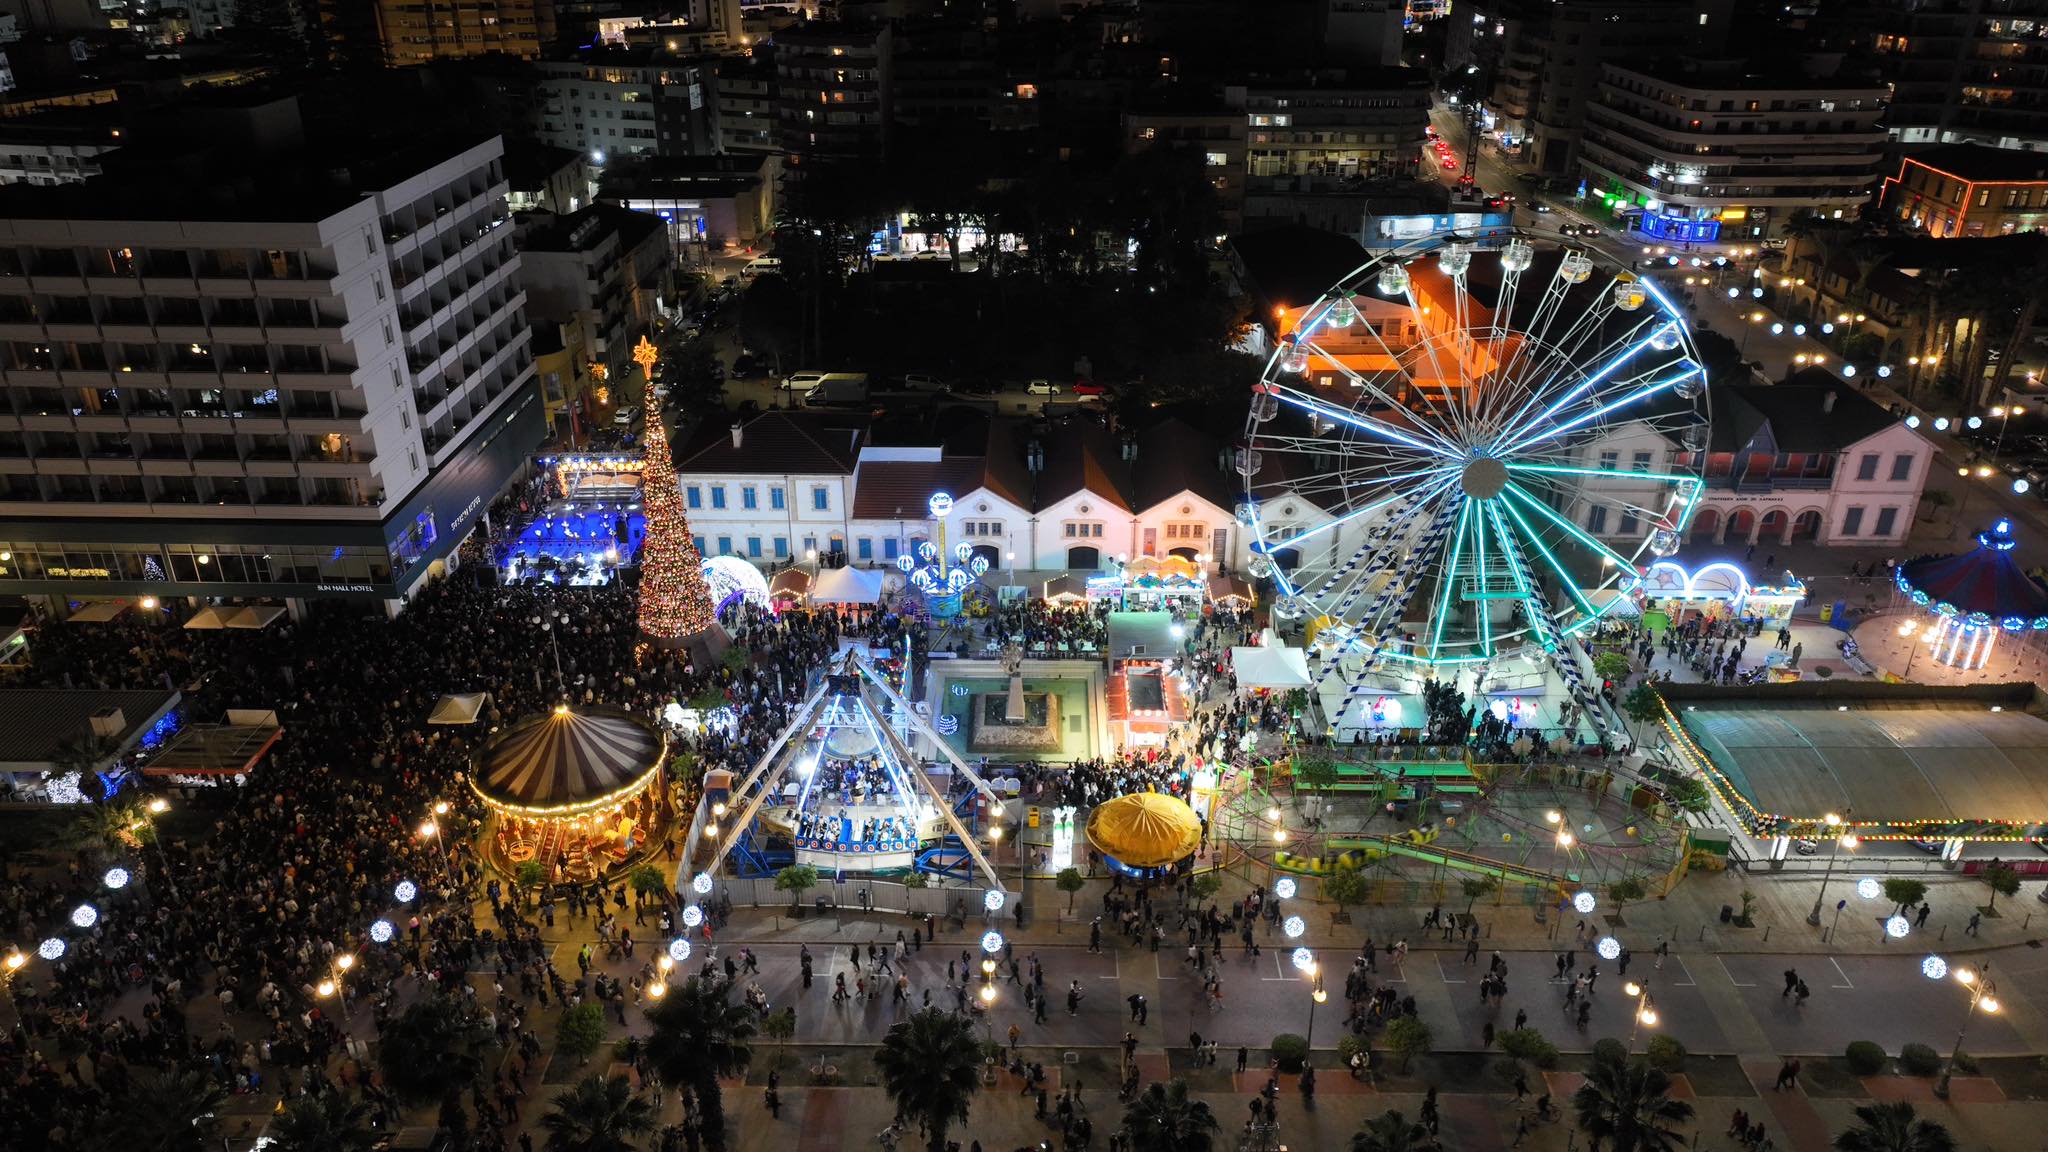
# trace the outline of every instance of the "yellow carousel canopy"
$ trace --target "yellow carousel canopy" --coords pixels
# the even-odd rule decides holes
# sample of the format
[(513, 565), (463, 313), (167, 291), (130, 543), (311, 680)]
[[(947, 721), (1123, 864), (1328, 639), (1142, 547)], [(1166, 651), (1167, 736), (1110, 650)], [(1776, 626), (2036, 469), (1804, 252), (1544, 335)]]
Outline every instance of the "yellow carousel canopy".
[(1086, 826), (1087, 838), (1099, 851), (1132, 868), (1153, 868), (1171, 865), (1193, 854), (1200, 844), (1201, 822), (1188, 803), (1161, 793), (1139, 793), (1119, 797), (1093, 809)]
[(562, 708), (521, 719), (484, 746), (472, 782), (473, 790), (490, 805), (527, 816), (566, 816), (594, 810), (631, 797), (643, 788), (662, 764), (666, 740), (650, 722), (623, 710), (605, 707)]

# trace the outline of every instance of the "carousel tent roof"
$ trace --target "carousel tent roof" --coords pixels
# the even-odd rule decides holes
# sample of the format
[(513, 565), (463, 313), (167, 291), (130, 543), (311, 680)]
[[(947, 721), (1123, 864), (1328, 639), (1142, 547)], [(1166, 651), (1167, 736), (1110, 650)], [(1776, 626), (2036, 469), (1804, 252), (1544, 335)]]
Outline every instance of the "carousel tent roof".
[(1201, 821), (1186, 802), (1161, 793), (1138, 793), (1122, 796), (1094, 808), (1085, 829), (1089, 841), (1101, 852), (1132, 868), (1155, 868), (1175, 863), (1193, 853), (1200, 843)]
[(879, 601), (882, 581), (881, 574), (851, 567), (842, 567), (823, 571), (812, 584), (809, 598), (813, 604), (839, 603), (871, 604)]
[(1947, 603), (1963, 614), (1982, 613), (1995, 620), (2011, 617), (2031, 618), (2048, 614), (2048, 592), (2013, 561), (2008, 535), (1993, 532), (1980, 535), (1980, 546), (1965, 554), (1913, 561), (1901, 566), (1898, 582), (1909, 591), (1925, 592), (1930, 603)]
[(1308, 687), (1312, 682), (1307, 666), (1305, 650), (1280, 646), (1232, 647), (1232, 661), (1240, 689), (1270, 689), (1281, 690)]
[(542, 815), (567, 815), (600, 807), (638, 790), (661, 763), (664, 742), (658, 731), (642, 718), (615, 708), (586, 707), (579, 710), (562, 709), (521, 719), (496, 737), (483, 750), (474, 780), (475, 791), (491, 805)]
[(483, 707), (489, 703), (491, 696), (487, 693), (446, 694), (440, 698), (427, 720), (429, 725), (464, 725), (476, 722)]

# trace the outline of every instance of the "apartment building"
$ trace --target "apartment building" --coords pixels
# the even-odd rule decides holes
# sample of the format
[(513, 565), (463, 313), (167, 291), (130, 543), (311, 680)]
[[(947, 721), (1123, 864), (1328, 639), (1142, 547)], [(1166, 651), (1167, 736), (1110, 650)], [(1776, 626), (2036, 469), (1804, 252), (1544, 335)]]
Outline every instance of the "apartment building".
[(522, 255), (522, 281), (528, 296), (527, 312), (533, 323), (577, 328), (562, 341), (583, 348), (590, 363), (603, 366), (599, 376), (636, 390), (639, 371), (630, 357), (637, 338), (649, 332), (667, 297), (672, 297), (668, 234), (660, 218), (610, 204), (596, 204), (564, 217), (540, 214), (522, 222), (518, 239)]
[(774, 35), (776, 100), (780, 144), (793, 167), (809, 159), (879, 159), (887, 153), (893, 115), (893, 29), (887, 24), (864, 26), (827, 22), (817, 22), (778, 30)]
[(1427, 74), (1417, 69), (1387, 68), (1326, 72), (1260, 80), (1226, 89), (1226, 102), (1244, 110), (1247, 126), (1246, 160), (1253, 190), (1298, 188), (1306, 177), (1309, 182), (1409, 178), (1416, 174), (1425, 142), (1430, 102), (1430, 83)]
[(715, 61), (676, 59), (660, 48), (605, 48), (582, 51), (569, 58), (540, 61), (535, 135), (542, 143), (577, 150), (600, 166), (612, 157), (706, 154), (718, 150), (718, 133), (712, 96)]
[(541, 424), (497, 137), (439, 141), (313, 142), (289, 154), (262, 154), (225, 140), (181, 154), (118, 155), (127, 167), (66, 188), (0, 188), (0, 593), (61, 597), (349, 597), (397, 603), (444, 562), (538, 442)]
[(1680, 58), (1655, 61), (1605, 64), (1596, 97), (1587, 107), (1579, 161), (1588, 195), (1653, 239), (1703, 243), (1777, 236), (1791, 217), (1806, 211), (1831, 219), (1853, 218), (1869, 198), (1879, 176), (1886, 136), (1879, 122), (1884, 113), (1885, 89), (1877, 84), (1755, 74), (1739, 63)]
[(2005, 148), (2048, 150), (2048, 43), (2041, 34), (2048, 21), (2048, 0), (1947, 0), (1938, 4), (1914, 0), (1877, 0), (1862, 14), (1869, 28), (1868, 43), (1893, 91), (1885, 124), (1893, 140), (1906, 145), (1974, 142)]
[(1883, 181), (1882, 210), (1892, 218), (1937, 238), (1996, 236), (2038, 231), (2048, 224), (2048, 156), (2038, 152), (1965, 143), (1944, 145), (1917, 151), (1901, 158), (1897, 172)]
[(714, 88), (715, 118), (719, 134), (719, 151), (765, 154), (780, 152), (775, 89), (775, 68), (769, 56), (763, 55), (722, 57), (715, 64)]
[(542, 46), (542, 9), (552, 10), (552, 0), (318, 0), (317, 15), (324, 36), (353, 52), (366, 56), (374, 44), (388, 67), (418, 66), (435, 61), (502, 54), (527, 59), (537, 58)]
[(1154, 148), (1166, 148), (1200, 155), (1203, 171), (1215, 190), (1218, 207), (1226, 231), (1237, 232), (1243, 218), (1248, 130), (1245, 113), (1220, 96), (1176, 87), (1137, 95), (1123, 115), (1123, 144), (1127, 154)]

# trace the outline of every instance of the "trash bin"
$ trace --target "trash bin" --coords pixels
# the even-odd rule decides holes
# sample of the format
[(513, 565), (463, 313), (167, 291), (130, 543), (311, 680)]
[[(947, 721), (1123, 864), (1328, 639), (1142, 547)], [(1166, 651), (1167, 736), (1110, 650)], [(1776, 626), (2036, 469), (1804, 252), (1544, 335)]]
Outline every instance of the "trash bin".
[(821, 896), (814, 899), (814, 907), (820, 916), (828, 914), (831, 909), (831, 902), (830, 898)]
[(1734, 910), (1732, 906), (1724, 904), (1720, 911), (1720, 922), (1724, 924), (1731, 923), (1734, 917)]

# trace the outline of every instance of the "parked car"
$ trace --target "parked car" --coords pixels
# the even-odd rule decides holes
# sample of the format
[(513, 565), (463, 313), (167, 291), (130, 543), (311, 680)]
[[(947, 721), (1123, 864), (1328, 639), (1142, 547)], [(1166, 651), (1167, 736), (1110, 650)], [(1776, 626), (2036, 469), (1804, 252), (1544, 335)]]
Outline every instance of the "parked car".
[(950, 386), (944, 381), (936, 376), (924, 373), (908, 373), (903, 378), (903, 387), (909, 391), (933, 393), (946, 393), (951, 391)]
[(828, 373), (816, 371), (797, 372), (783, 379), (778, 386), (781, 391), (806, 392), (824, 381)]
[(1078, 397), (1106, 397), (1109, 393), (1108, 386), (1092, 381), (1083, 381), (1075, 384), (1072, 393)]
[(1792, 841), (1792, 847), (1795, 853), (1800, 856), (1812, 856), (1818, 853), (1819, 845), (1817, 840), (1802, 838)]
[(640, 409), (636, 407), (624, 407), (616, 411), (613, 421), (614, 427), (625, 428), (630, 428), (638, 419), (640, 415)]
[(1047, 379), (1032, 379), (1026, 386), (1027, 395), (1038, 396), (1050, 396), (1059, 395), (1059, 386)]

